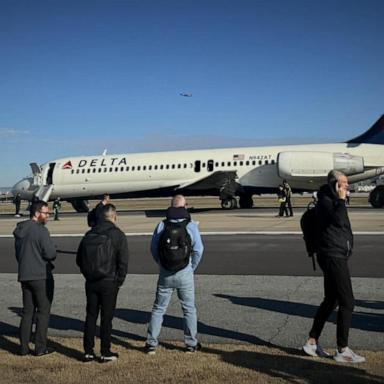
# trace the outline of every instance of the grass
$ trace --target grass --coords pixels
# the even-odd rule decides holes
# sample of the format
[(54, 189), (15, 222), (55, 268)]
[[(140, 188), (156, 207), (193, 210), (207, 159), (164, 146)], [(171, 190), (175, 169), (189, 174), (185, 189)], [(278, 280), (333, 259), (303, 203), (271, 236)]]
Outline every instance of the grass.
[(183, 353), (182, 343), (170, 342), (161, 345), (154, 356), (146, 356), (142, 350), (142, 343), (129, 341), (125, 339), (114, 339), (113, 350), (119, 352), (121, 358), (116, 362), (102, 364), (95, 362), (85, 364), (81, 362), (82, 352), (82, 340), (78, 338), (51, 338), (51, 345), (56, 348), (57, 353), (43, 357), (21, 357), (17, 355), (18, 341), (12, 337), (0, 336), (0, 383), (34, 383), (43, 384), (48, 383), (63, 384), (80, 383), (84, 384), (157, 383), (202, 383), (206, 384), (221, 383), (311, 383), (332, 383), (365, 384), (384, 383), (384, 352), (360, 351), (367, 359), (367, 363), (356, 365), (341, 365), (330, 359), (316, 359), (304, 356), (299, 350), (251, 345), (220, 344), (204, 345), (203, 351), (190, 355)]

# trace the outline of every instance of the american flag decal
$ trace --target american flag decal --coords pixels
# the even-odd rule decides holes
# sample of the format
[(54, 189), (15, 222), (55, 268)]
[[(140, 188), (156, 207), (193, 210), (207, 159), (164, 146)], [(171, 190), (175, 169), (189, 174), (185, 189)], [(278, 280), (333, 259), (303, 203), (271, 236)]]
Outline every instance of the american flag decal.
[(72, 169), (72, 166), (71, 161), (67, 161), (62, 167), (62, 169)]
[(244, 154), (234, 154), (233, 156), (233, 160), (244, 160)]

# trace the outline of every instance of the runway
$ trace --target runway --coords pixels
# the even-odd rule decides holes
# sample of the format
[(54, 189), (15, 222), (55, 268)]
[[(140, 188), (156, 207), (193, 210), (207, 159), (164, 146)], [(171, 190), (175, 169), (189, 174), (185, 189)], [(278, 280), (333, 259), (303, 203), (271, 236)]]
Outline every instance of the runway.
[[(202, 235), (205, 248), (204, 256), (197, 272), (198, 274), (211, 275), (269, 275), (292, 276), (321, 276), (320, 271), (313, 271), (311, 259), (307, 257), (303, 240), (301, 235), (286, 235), (277, 234), (273, 235)], [(384, 259), (381, 251), (384, 247), (384, 236), (362, 235), (355, 237), (354, 253), (350, 260), (351, 275), (357, 277), (384, 277)], [(129, 274), (152, 274), (157, 273), (158, 269), (149, 252), (151, 236), (133, 236), (128, 237), (130, 253)], [(76, 236), (66, 237), (54, 237), (53, 238), (58, 250), (64, 251), (68, 253), (59, 253), (55, 264), (55, 274), (75, 274), (79, 271), (75, 263), (75, 255), (68, 252), (76, 252), (81, 237)], [(9, 237), (0, 239), (0, 273), (17, 273), (17, 265), (14, 255), (14, 239)]]

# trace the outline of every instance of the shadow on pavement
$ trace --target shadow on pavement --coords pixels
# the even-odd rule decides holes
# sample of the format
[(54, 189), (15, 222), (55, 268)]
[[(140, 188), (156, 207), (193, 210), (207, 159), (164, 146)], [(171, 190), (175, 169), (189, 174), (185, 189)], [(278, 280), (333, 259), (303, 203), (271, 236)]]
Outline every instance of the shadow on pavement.
[[(234, 304), (262, 309), (290, 315), (299, 316), (307, 318), (314, 318), (318, 306), (295, 302), (291, 302), (273, 299), (267, 299), (255, 297), (242, 297), (220, 294), (213, 294), (217, 297), (230, 300)], [(354, 311), (352, 319), (351, 328), (353, 328), (373, 332), (384, 332), (384, 314), (378, 314)], [(334, 312), (328, 320), (336, 324), (336, 317)], [(359, 306), (363, 306), (364, 301), (358, 299), (355, 303)], [(380, 302), (368, 302), (368, 305), (372, 305), (381, 306)]]

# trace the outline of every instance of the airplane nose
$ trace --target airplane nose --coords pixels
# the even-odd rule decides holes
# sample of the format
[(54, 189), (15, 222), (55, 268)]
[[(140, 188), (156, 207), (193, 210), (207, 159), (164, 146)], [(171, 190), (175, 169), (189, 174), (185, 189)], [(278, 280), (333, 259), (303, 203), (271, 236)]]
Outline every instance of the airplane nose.
[(29, 178), (24, 178), (15, 184), (12, 188), (12, 193), (14, 196), (18, 193), (20, 193), (21, 197), (24, 198), (28, 198), (30, 193), (28, 191), (32, 183), (31, 179)]

